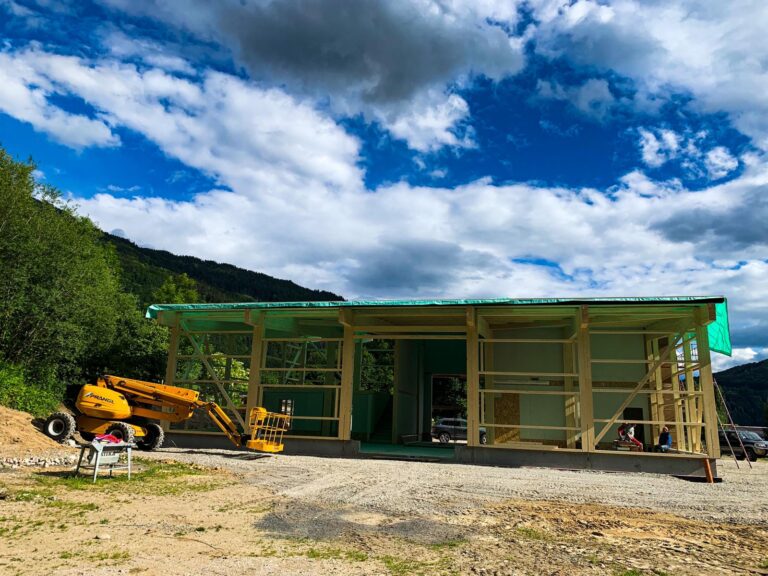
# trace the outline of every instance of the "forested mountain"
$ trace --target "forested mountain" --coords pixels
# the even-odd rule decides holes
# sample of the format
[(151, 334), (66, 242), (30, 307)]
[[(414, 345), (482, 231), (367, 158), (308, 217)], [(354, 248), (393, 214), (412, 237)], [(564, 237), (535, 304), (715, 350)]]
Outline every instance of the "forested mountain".
[(178, 256), (166, 251), (141, 247), (126, 239), (106, 233), (104, 239), (115, 248), (122, 271), (121, 278), (124, 290), (136, 295), (144, 306), (155, 302), (155, 295), (169, 276), (185, 274), (194, 281), (202, 302), (295, 301), (344, 300), (341, 296), (329, 292), (304, 288), (289, 280), (278, 279), (264, 274), (247, 270), (228, 264), (223, 264), (190, 256)]
[(728, 407), (735, 422), (740, 425), (768, 426), (768, 359), (759, 362), (743, 364), (715, 374), (715, 377), (725, 396)]

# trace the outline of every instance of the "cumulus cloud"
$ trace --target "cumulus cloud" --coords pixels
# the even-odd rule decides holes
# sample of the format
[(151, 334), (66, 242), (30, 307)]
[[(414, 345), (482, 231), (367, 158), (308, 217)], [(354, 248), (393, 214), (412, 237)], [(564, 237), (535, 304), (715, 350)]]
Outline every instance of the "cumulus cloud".
[(691, 178), (699, 178), (706, 175), (711, 180), (719, 180), (733, 173), (739, 166), (739, 162), (725, 146), (716, 146), (705, 152), (707, 132), (701, 131), (695, 134), (682, 134), (666, 128), (659, 128), (651, 129), (638, 127), (640, 153), (644, 164), (652, 168), (658, 168), (673, 160), (679, 160), (680, 164)]
[(539, 80), (537, 84), (537, 93), (540, 98), (567, 101), (573, 105), (576, 109), (584, 115), (598, 121), (602, 121), (606, 118), (616, 101), (606, 80), (593, 78), (577, 86), (569, 86), (565, 87), (555, 81)]
[(0, 52), (0, 111), (32, 125), (35, 129), (48, 134), (57, 141), (78, 149), (91, 146), (116, 146), (121, 141), (105, 120), (67, 112), (49, 103), (49, 97), (58, 91), (55, 83), (23, 60), (7, 53)]
[(705, 159), (706, 166), (710, 177), (713, 179), (720, 179), (725, 177), (738, 168), (738, 160), (731, 155), (727, 148), (723, 146), (718, 146), (707, 152)]
[(671, 90), (693, 95), (691, 107), (706, 112), (727, 112), (735, 126), (742, 132), (752, 137), (757, 146), (768, 150), (768, 101), (763, 97), (768, 91), (768, 74), (764, 63), (768, 60), (768, 45), (764, 38), (768, 23), (768, 11), (763, 0), (739, 0), (732, 2), (698, 2), (694, 0), (679, 0), (660, 2), (629, 0), (607, 4), (593, 0), (530, 0), (532, 14), (539, 24), (534, 35), (538, 52), (549, 57), (563, 57), (580, 66), (588, 66), (615, 72), (635, 80), (641, 92), (666, 93)]
[[(33, 48), (19, 52), (0, 54), (0, 61), (9, 67), (0, 66), (0, 80), (5, 70), (20, 70), (25, 73), (0, 89), (0, 103), (16, 101), (15, 92), (34, 95), (35, 109), (47, 111), (44, 119), (28, 114), (25, 107), (3, 106), (6, 112), (74, 146), (116, 143), (107, 125), (119, 125), (142, 134), (157, 144), (169, 155), (208, 174), (223, 175), (243, 191), (258, 187), (268, 190), (279, 186), (300, 196), (317, 183), (336, 188), (359, 183), (360, 172), (356, 165), (359, 143), (331, 120), (320, 114), (312, 107), (277, 89), (262, 89), (233, 76), (209, 71), (196, 83), (155, 68), (142, 70), (133, 65), (113, 60), (89, 61), (78, 57), (53, 54)], [(99, 120), (68, 114), (51, 104), (48, 98), (52, 94), (75, 96), (95, 109)], [(37, 90), (24, 84), (25, 77), (43, 85), (45, 90)]]
[(157, 0), (130, 1), (108, 0), (111, 5), (127, 12), (157, 18), (184, 28), (203, 38), (212, 39), (230, 47), (255, 81), (265, 80), (285, 86), (292, 92), (329, 100), (336, 113), (344, 115), (364, 114), (368, 119), (377, 121), (416, 150), (424, 151), (446, 146), (464, 146), (470, 141), (455, 134), (454, 128), (468, 116), (466, 102), (450, 90), (479, 74), (496, 80), (519, 71), (523, 65), (523, 47), (519, 38), (510, 37), (506, 29), (491, 23), (499, 18), (509, 25), (515, 22), (517, 12), (516, 3), (415, 0), (407, 2), (381, 2), (377, 0), (314, 0), (278, 2), (194, 1), (182, 8), (176, 3)]

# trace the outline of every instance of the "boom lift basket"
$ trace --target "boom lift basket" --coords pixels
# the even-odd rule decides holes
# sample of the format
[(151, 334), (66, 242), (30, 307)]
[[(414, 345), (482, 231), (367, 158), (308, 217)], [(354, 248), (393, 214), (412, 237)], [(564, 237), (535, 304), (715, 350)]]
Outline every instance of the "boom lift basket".
[(246, 448), (266, 452), (275, 453), (283, 451), (283, 435), (290, 428), (292, 407), (288, 406), (284, 413), (279, 413), (269, 412), (265, 409), (260, 407), (254, 408), (250, 412), (248, 425), (251, 431), (251, 438), (246, 443)]

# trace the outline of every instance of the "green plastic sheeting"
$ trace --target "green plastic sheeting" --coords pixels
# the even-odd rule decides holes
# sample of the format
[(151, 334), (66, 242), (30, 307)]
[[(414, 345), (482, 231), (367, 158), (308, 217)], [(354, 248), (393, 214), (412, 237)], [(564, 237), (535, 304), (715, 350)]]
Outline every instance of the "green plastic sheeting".
[(727, 301), (723, 296), (676, 296), (674, 297), (613, 297), (589, 298), (489, 299), (461, 299), (338, 301), (217, 303), (183, 304), (153, 304), (147, 309), (146, 318), (156, 318), (159, 311), (190, 312), (274, 309), (349, 308), (347, 307), (412, 307), (435, 306), (521, 306), (544, 305), (591, 305), (672, 304), (677, 303), (692, 304), (715, 303), (716, 319), (708, 327), (710, 350), (730, 356), (732, 352), (729, 329)]
[(716, 320), (708, 325), (708, 337), (710, 350), (729, 356), (732, 356), (732, 346), (730, 338), (727, 300), (723, 299), (723, 301), (715, 304)]

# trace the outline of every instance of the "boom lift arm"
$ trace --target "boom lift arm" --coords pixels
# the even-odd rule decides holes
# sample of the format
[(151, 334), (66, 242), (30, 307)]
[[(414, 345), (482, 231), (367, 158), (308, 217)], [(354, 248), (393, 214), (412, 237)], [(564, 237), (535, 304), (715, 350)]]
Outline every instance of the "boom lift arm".
[(102, 386), (113, 390), (123, 395), (131, 406), (133, 416), (177, 422), (189, 419), (197, 409), (203, 408), (211, 420), (216, 424), (235, 446), (240, 447), (243, 443), (242, 434), (234, 423), (220, 406), (214, 402), (206, 402), (199, 400), (199, 392), (179, 387), (158, 384), (137, 380), (107, 375), (97, 381), (97, 386)]

